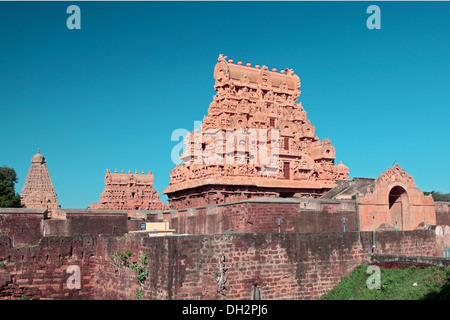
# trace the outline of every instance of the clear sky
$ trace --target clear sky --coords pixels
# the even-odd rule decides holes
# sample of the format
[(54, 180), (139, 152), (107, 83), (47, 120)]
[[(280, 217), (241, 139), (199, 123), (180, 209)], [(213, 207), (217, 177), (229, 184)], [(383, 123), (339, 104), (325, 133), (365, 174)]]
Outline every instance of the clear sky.
[[(175, 166), (171, 159), (171, 151), (179, 141), (171, 141), (171, 133), (180, 127), (192, 131), (195, 121), (202, 121), (214, 94), (213, 69), (220, 53), (234, 59), (275, 68), (292, 68), (301, 80), (301, 101), (320, 140), (329, 137), (336, 149), (336, 163), (342, 160), (350, 169), (350, 177), (376, 177), (396, 162), (414, 177), (420, 190), (450, 192), (450, 94), (450, 2), (104, 2), (0, 2), (0, 164), (15, 168), (19, 178), (16, 191), (21, 192), (33, 156), (39, 147), (44, 156), (62, 208), (84, 208), (97, 201), (104, 187), (105, 169), (152, 171), (155, 177), (155, 187), (160, 194), (169, 183), (169, 172)], [(69, 30), (66, 25), (68, 5), (77, 4), (81, 10), (81, 30)], [(381, 9), (381, 29), (367, 29), (366, 22), (370, 15), (365, 10), (374, 3)]]

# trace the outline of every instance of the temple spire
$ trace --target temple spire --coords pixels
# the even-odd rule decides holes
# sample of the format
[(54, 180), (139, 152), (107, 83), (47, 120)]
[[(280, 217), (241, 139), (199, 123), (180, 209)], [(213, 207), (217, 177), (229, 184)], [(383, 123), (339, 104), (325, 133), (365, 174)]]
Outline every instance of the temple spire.
[(21, 193), (21, 200), (23, 205), (28, 208), (47, 208), (48, 210), (59, 208), (57, 196), (53, 185), (50, 176), (46, 163), (46, 158), (40, 153), (40, 149), (38, 147), (38, 153), (31, 158), (31, 166), (29, 169), (24, 186)]

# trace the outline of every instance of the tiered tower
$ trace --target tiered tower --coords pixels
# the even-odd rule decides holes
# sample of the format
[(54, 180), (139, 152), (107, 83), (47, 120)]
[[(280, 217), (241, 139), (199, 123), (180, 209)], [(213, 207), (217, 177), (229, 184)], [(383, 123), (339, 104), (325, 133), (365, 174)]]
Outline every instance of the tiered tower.
[(130, 170), (127, 175), (122, 169), (122, 173), (117, 173), (117, 170), (112, 174), (108, 168), (105, 175), (105, 190), (101, 193), (99, 202), (90, 205), (90, 209), (111, 209), (134, 210), (159, 210), (168, 209), (168, 206), (159, 199), (159, 193), (153, 188), (154, 176), (150, 170), (146, 175), (143, 170), (141, 175), (136, 171), (133, 175)]
[(52, 183), (46, 163), (46, 158), (41, 154), (38, 148), (38, 153), (31, 158), (31, 166), (28, 172), (24, 186), (21, 193), (21, 200), (23, 205), (28, 208), (46, 208), (50, 210), (59, 208), (59, 206), (56, 192)]
[(215, 86), (216, 93), (203, 120), (201, 131), (191, 132), (185, 139), (185, 150), (181, 157), (183, 163), (176, 166), (170, 173), (170, 185), (163, 191), (168, 197), (170, 208), (176, 209), (228, 202), (266, 196), (277, 197), (319, 197), (336, 185), (336, 180), (349, 180), (349, 169), (343, 164), (335, 165), (335, 149), (328, 138), (321, 141), (315, 134), (315, 128), (307, 118), (307, 113), (297, 100), (300, 95), (300, 78), (290, 69), (284, 69), (279, 72), (274, 68), (270, 71), (267, 66), (256, 65), (252, 67), (250, 63), (243, 65), (241, 61), (234, 65), (233, 60), (220, 55), (214, 70)]

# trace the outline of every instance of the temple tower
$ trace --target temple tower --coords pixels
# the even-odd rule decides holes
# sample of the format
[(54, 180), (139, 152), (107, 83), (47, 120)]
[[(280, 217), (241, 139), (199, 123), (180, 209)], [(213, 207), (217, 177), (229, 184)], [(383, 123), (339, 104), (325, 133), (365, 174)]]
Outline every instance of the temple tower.
[(177, 164), (170, 174), (170, 185), (165, 189), (171, 209), (178, 209), (243, 200), (256, 197), (319, 197), (335, 186), (337, 180), (349, 180), (349, 169), (343, 164), (335, 164), (335, 149), (328, 138), (321, 141), (315, 134), (315, 128), (307, 118), (307, 113), (297, 100), (300, 95), (300, 80), (292, 69), (284, 69), (278, 72), (274, 67), (271, 71), (267, 66), (236, 63), (220, 54), (214, 70), (215, 88), (216, 93), (203, 120), (201, 129), (188, 134), (185, 139), (185, 149), (181, 156), (182, 164)]
[(159, 194), (153, 187), (154, 177), (151, 171), (144, 175), (144, 171), (139, 175), (137, 171), (133, 174), (130, 170), (127, 174), (122, 169), (122, 173), (117, 173), (117, 170), (112, 174), (108, 168), (105, 175), (105, 188), (100, 197), (100, 201), (96, 203), (92, 203), (90, 206), (91, 209), (105, 209), (128, 210), (159, 210), (168, 209), (167, 205), (159, 199)]
[(21, 200), (23, 205), (28, 208), (46, 208), (50, 211), (52, 209), (56, 209), (60, 207), (58, 203), (57, 195), (53, 186), (46, 163), (46, 158), (41, 154), (39, 148), (37, 153), (31, 159), (31, 166), (28, 172), (24, 186), (21, 193)]

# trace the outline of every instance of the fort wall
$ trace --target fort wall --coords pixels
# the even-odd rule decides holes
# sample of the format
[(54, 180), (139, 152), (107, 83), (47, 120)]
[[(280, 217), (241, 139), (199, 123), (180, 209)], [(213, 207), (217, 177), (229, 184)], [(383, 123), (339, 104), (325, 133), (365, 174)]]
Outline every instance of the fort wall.
[[(135, 294), (142, 288), (135, 277), (137, 272), (126, 266), (119, 268), (111, 263), (115, 251), (123, 252), (127, 249), (131, 251), (130, 262), (137, 262), (143, 254), (147, 255), (149, 273), (143, 287), (143, 299), (251, 299), (257, 289), (262, 299), (316, 299), (337, 284), (343, 276), (349, 275), (356, 266), (369, 261), (372, 250), (372, 232), (330, 232), (321, 233), (236, 233), (205, 235), (150, 237), (137, 234), (59, 237), (44, 237), (36, 244), (18, 248), (13, 246), (8, 236), (0, 238), (0, 297), (17, 299), (24, 295), (31, 299), (136, 299)], [(417, 230), (404, 232), (386, 231), (376, 233), (376, 253), (433, 256), (436, 251), (436, 238), (433, 230)], [(80, 267), (81, 289), (69, 289), (66, 283), (71, 274), (66, 271), (71, 264)], [(217, 281), (223, 275), (224, 282)]]
[(450, 202), (435, 202), (435, 206), (436, 222), (437, 225), (450, 225)]

